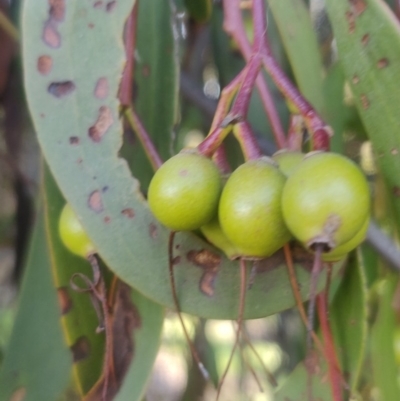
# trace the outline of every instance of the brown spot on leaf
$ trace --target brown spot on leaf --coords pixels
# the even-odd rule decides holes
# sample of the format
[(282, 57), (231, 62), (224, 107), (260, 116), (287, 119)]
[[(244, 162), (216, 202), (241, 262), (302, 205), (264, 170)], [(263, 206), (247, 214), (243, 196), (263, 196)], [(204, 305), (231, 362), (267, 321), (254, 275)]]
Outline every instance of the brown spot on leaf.
[(174, 257), (172, 261), (172, 263), (174, 266), (179, 264), (181, 261), (181, 256), (177, 255), (179, 256)]
[(216, 279), (218, 271), (206, 271), (201, 278), (200, 282), (199, 283), (199, 288), (202, 293), (211, 298), (214, 294), (215, 289), (214, 288), (215, 279)]
[(49, 0), (50, 10), (49, 9), (49, 14), (50, 18), (54, 20), (54, 21), (61, 22), (64, 20), (65, 16), (65, 0)]
[(365, 10), (367, 6), (365, 2), (365, 0), (349, 0), (352, 10), (356, 17), (357, 17), (362, 14)]
[(364, 109), (368, 109), (370, 105), (369, 99), (368, 99), (367, 95), (363, 94), (359, 96), (361, 97), (360, 98), (362, 106)]
[(355, 85), (357, 85), (360, 81), (359, 77), (356, 75), (354, 75), (352, 79), (352, 83)]
[(199, 251), (192, 250), (188, 252), (187, 257), (188, 260), (198, 266), (205, 269), (213, 269), (219, 267), (221, 260), (221, 256), (215, 253), (214, 253), (207, 249), (203, 249)]
[(361, 39), (361, 42), (363, 46), (365, 46), (369, 43), (370, 35), (367, 33), (363, 35)]
[(392, 148), (390, 152), (391, 154), (395, 156), (398, 155), (399, 151), (398, 153), (398, 149), (394, 148)]
[(352, 11), (347, 11), (345, 15), (346, 19), (348, 23), (348, 30), (350, 34), (354, 33), (355, 29), (355, 17)]
[(89, 23), (88, 26), (90, 29), (93, 29), (95, 25), (93, 23)]
[(64, 315), (68, 313), (72, 307), (72, 300), (69, 295), (67, 287), (58, 287), (57, 292), (58, 298), (61, 309), (61, 314)]
[(179, 172), (179, 176), (186, 177), (188, 174), (188, 170), (186, 169), (181, 170)]
[(22, 401), (25, 399), (26, 393), (26, 388), (22, 387), (16, 389), (12, 394), (9, 400), (10, 401)]
[(389, 63), (387, 58), (381, 58), (377, 63), (377, 67), (380, 69), (385, 68), (387, 67)]
[(131, 293), (131, 288), (122, 282), (118, 281), (115, 299), (113, 304), (112, 327), (112, 350), (108, 351), (112, 353), (112, 361), (113, 365), (108, 368), (85, 397), (85, 401), (97, 401), (103, 399), (102, 395), (105, 382), (105, 372), (109, 372), (106, 400), (112, 400), (119, 389), (127, 372), (134, 355), (135, 347), (133, 340), (133, 331), (141, 327), (141, 318), (137, 309), (132, 302)]
[(108, 96), (109, 92), (109, 87), (107, 78), (103, 77), (102, 77), (97, 80), (97, 81), (94, 92), (96, 98), (99, 99), (104, 99)]
[(96, 190), (89, 195), (88, 202), (88, 204), (91, 210), (96, 211), (94, 212), (99, 213), (103, 211), (104, 209), (103, 205), (100, 191)]
[(106, 5), (106, 10), (107, 12), (111, 12), (113, 11), (115, 7), (117, 2), (115, 0), (113, 1), (109, 1)]
[(51, 20), (47, 20), (43, 28), (42, 39), (46, 45), (52, 48), (59, 48), (61, 45), (61, 37), (57, 29), (57, 28), (56, 24)]
[(48, 92), (57, 98), (61, 98), (66, 96), (72, 93), (75, 89), (75, 84), (71, 81), (64, 81), (60, 82), (55, 82), (51, 83), (48, 87)]
[(394, 186), (392, 190), (393, 194), (396, 198), (400, 198), (400, 187), (398, 186)]
[(104, 222), (104, 223), (108, 224), (111, 220), (112, 219), (108, 216), (105, 216), (103, 220)]
[(84, 336), (80, 336), (76, 341), (70, 348), (72, 352), (73, 360), (74, 364), (85, 359), (89, 357), (91, 350), (90, 344), (88, 339)]
[(134, 209), (130, 208), (125, 208), (127, 209), (123, 209), (121, 212), (123, 215), (131, 219), (135, 217), (135, 214)]
[(204, 272), (200, 280), (199, 285), (200, 290), (206, 295), (210, 297), (214, 295), (214, 283), (219, 270), (219, 267), (221, 263), (221, 256), (210, 251), (206, 249), (202, 249), (204, 250), (196, 251), (193, 250), (188, 252), (187, 257), (188, 260), (204, 270)]
[(40, 113), (40, 117), (43, 118), (45, 118), (45, 114), (44, 113)]
[(110, 128), (114, 121), (112, 116), (111, 109), (106, 106), (101, 106), (99, 110), (99, 114), (97, 119), (94, 125), (90, 127), (88, 133), (90, 138), (95, 142), (100, 142), (102, 138), (109, 128)]
[(103, 1), (96, 1), (93, 5), (94, 8), (97, 9), (101, 8), (103, 5)]
[(158, 235), (158, 229), (156, 224), (152, 223), (150, 223), (149, 228), (149, 232), (150, 236), (152, 239), (156, 239)]
[(37, 64), (37, 68), (40, 74), (45, 75), (49, 74), (52, 68), (53, 62), (52, 58), (51, 57), (47, 55), (43, 55), (38, 58)]
[(81, 142), (80, 141), (79, 137), (75, 136), (71, 136), (69, 139), (69, 143), (72, 145), (77, 145)]

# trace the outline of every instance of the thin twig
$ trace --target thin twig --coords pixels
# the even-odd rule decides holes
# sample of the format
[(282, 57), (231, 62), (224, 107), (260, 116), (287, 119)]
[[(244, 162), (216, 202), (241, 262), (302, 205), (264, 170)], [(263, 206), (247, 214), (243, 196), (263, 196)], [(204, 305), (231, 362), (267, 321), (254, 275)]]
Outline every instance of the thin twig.
[(128, 107), (132, 101), (132, 79), (134, 72), (134, 52), (136, 40), (136, 33), (138, 9), (138, 3), (136, 2), (125, 24), (124, 33), (124, 41), (126, 57), (126, 62), (120, 84), (119, 93), (119, 98), (121, 105)]
[(342, 376), (340, 370), (331, 330), (329, 323), (327, 297), (328, 299), (327, 289), (324, 292), (318, 295), (316, 300), (319, 319), (324, 340), (325, 350), (328, 362), (328, 368), (332, 394), (334, 401), (343, 401), (341, 388)]
[(388, 262), (387, 266), (390, 266), (394, 271), (400, 272), (400, 249), (396, 245), (393, 240), (382, 231), (379, 227), (375, 221), (371, 221), (367, 231), (366, 242), (372, 246), (386, 262)]
[(174, 274), (173, 248), (174, 239), (176, 232), (172, 231), (169, 236), (168, 246), (169, 266), (169, 275), (171, 290), (175, 307), (187, 342), (191, 351), (193, 359), (194, 359), (204, 379), (208, 381), (211, 379), (209, 373), (201, 361), (199, 356), (191, 340), (181, 314), (178, 297), (177, 295)]
[(126, 107), (124, 113), (125, 117), (132, 128), (135, 131), (136, 135), (141, 143), (144, 150), (154, 170), (157, 170), (163, 163), (149, 135), (145, 129), (139, 118), (135, 112), (133, 111), (131, 107)]
[(277, 387), (278, 385), (277, 381), (273, 375), (266, 366), (261, 357), (253, 345), (248, 335), (247, 331), (243, 328), (242, 331), (242, 336), (246, 342), (246, 343), (250, 348), (258, 360), (261, 365), (268, 380), (273, 387)]
[(239, 307), (237, 323), (237, 328), (235, 341), (227, 364), (219, 382), (217, 392), (216, 401), (218, 401), (223, 383), (228, 372), (234, 356), (239, 341), (243, 318), (245, 302), (246, 288), (246, 262), (242, 257), (240, 260), (240, 288)]
[(18, 43), (20, 40), (20, 35), (18, 30), (2, 10), (0, 10), (0, 28), (4, 30), (14, 41)]
[[(180, 79), (180, 87), (182, 95), (189, 101), (198, 107), (203, 114), (206, 119), (211, 122), (214, 116), (217, 106), (218, 102), (215, 101), (206, 97), (200, 85), (199, 85), (191, 78), (184, 72), (181, 72)], [(255, 130), (254, 133), (258, 143), (263, 153), (267, 155), (271, 155), (276, 152), (277, 149), (275, 144), (267, 138), (262, 133)]]
[(315, 302), (317, 287), (318, 278), (320, 273), (322, 269), (322, 260), (323, 244), (316, 244), (314, 259), (313, 265), (310, 278), (310, 288), (309, 292), (310, 296), (308, 308), (308, 315), (307, 338), (307, 349), (311, 349), (312, 345), (311, 336), (312, 330), (313, 332), (315, 309)]
[[(252, 54), (252, 50), (246, 34), (240, 9), (240, 0), (224, 0), (224, 29), (236, 42), (247, 63), (250, 59)], [(258, 90), (266, 113), (270, 122), (273, 134), (278, 147), (281, 148), (285, 147), (286, 142), (285, 135), (278, 113), (268, 87), (261, 73), (256, 80), (256, 85)]]
[[(285, 258), (288, 269), (289, 280), (292, 287), (293, 294), (295, 298), (297, 307), (301, 318), (305, 326), (305, 327), (309, 327), (307, 315), (304, 307), (302, 298), (300, 293), (295, 271), (293, 261), (289, 244), (285, 244), (283, 248), (284, 250)], [(314, 331), (312, 329), (311, 334), (315, 344), (322, 354), (324, 354), (324, 349), (320, 340)]]
[(247, 368), (249, 370), (255, 381), (256, 382), (260, 392), (264, 394), (264, 390), (260, 381), (255, 371), (249, 362), (246, 357), (243, 349), (242, 346), (239, 346), (240, 353), (243, 361)]

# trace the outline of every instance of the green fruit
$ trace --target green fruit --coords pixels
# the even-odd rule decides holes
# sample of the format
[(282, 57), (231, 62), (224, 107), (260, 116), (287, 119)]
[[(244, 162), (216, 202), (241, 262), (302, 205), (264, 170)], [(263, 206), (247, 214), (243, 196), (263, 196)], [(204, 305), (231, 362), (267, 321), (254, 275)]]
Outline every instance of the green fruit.
[(281, 172), (287, 177), (291, 175), (293, 171), (294, 172), (305, 156), (304, 153), (284, 149), (277, 152), (272, 156), (273, 160), (277, 163)]
[(240, 255), (240, 253), (233, 243), (227, 238), (225, 234), (222, 230), (219, 221), (216, 216), (212, 221), (201, 227), (200, 229), (202, 233), (209, 242), (224, 252), (228, 258), (232, 260), (238, 258)]
[(369, 216), (370, 206), (370, 196), (367, 181), (358, 166), (344, 156), (327, 152), (313, 152), (306, 156), (287, 180), (282, 195), (282, 205), (283, 215), (288, 228), (296, 238), (310, 248), (319, 243), (325, 244), (327, 248), (333, 249), (348, 241), (357, 234)]
[(332, 262), (337, 261), (343, 258), (350, 252), (353, 250), (364, 241), (368, 229), (369, 223), (369, 217), (360, 229), (353, 238), (343, 244), (338, 246), (330, 252), (324, 253), (322, 255), (322, 260), (328, 262)]
[(84, 230), (81, 224), (76, 215), (69, 204), (66, 204), (63, 209), (60, 216), (59, 223), (59, 234), (62, 241), (65, 246), (73, 253), (80, 256), (85, 258), (97, 252), (91, 241)]
[(281, 210), (281, 195), (285, 182), (285, 176), (277, 169), (270, 158), (264, 158), (248, 161), (235, 170), (229, 178), (222, 192), (219, 207), (219, 219), (222, 229), (228, 238), (238, 249), (242, 255), (251, 258), (260, 258), (269, 256), (283, 246), (291, 237), (289, 232), (284, 223)]
[(173, 157), (163, 164), (155, 174), (150, 184), (148, 194), (148, 200), (151, 211), (160, 222), (172, 230), (177, 231), (192, 230), (197, 229), (210, 221), (216, 214), (222, 186), (221, 176), (217, 167), (210, 159), (192, 151), (185, 151)]

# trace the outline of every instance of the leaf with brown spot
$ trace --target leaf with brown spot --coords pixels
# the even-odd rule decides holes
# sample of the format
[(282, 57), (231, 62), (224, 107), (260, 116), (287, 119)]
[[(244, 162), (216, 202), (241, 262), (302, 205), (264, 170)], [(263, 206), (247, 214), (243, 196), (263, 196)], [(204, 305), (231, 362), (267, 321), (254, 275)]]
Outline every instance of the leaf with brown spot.
[[(111, 351), (113, 356), (112, 363), (84, 399), (84, 401), (96, 401), (101, 399), (105, 382), (105, 373), (109, 374), (107, 390), (107, 396), (105, 401), (112, 400), (119, 391), (130, 368), (132, 360), (136, 359), (139, 348), (141, 348), (147, 352), (146, 360), (143, 360), (144, 352), (139, 356), (143, 359), (138, 363), (140, 363), (142, 371), (142, 375), (139, 382), (137, 377), (129, 377), (129, 381), (134, 380), (136, 385), (135, 392), (139, 394), (143, 393), (146, 380), (143, 380), (143, 373), (149, 375), (151, 366), (158, 348), (159, 337), (161, 332), (163, 317), (162, 308), (145, 299), (138, 294), (132, 294), (133, 290), (129, 286), (119, 280), (118, 282), (112, 309), (112, 338), (113, 348)], [(150, 337), (145, 337), (138, 335), (138, 332), (151, 331)], [(130, 392), (129, 397), (130, 400), (141, 399)], [(149, 307), (153, 316), (149, 315)], [(130, 388), (133, 383), (129, 383)], [(136, 341), (139, 337), (140, 341)]]
[(96, 191), (91, 192), (88, 198), (88, 205), (90, 209), (97, 213), (101, 213), (104, 209), (102, 199), (101, 192), (98, 190), (94, 190)]
[[(58, 100), (48, 92), (49, 78), (37, 72), (37, 61), (45, 48), (42, 41), (43, 15), (48, 15), (48, 1), (24, 0), (22, 15), (24, 21), (23, 42), (25, 87), (29, 105), (41, 148), (60, 189), (79, 216), (84, 227), (102, 258), (116, 275), (146, 296), (163, 305), (173, 307), (173, 300), (169, 286), (168, 245), (169, 231), (155, 220), (140, 189), (145, 188), (152, 173), (143, 151), (136, 150), (127, 154), (132, 171), (121, 157), (122, 129), (117, 98), (125, 57), (124, 47), (122, 42), (124, 22), (132, 10), (134, 0), (120, 1), (111, 13), (105, 12), (105, 1), (100, 9), (93, 7), (94, 1), (82, 3), (77, 0), (69, 0), (65, 4), (81, 13), (66, 12), (64, 22), (58, 24), (59, 32), (63, 33), (67, 26), (73, 27), (62, 38), (62, 46), (51, 54), (53, 61), (51, 76), (57, 77), (57, 82), (72, 81), (77, 88), (68, 95)], [(162, 143), (163, 159), (170, 155), (169, 147), (165, 145), (165, 138), (171, 138), (177, 116), (179, 80), (178, 68), (179, 44), (174, 37), (174, 11), (169, 1), (148, 0), (140, 2), (137, 44), (140, 60), (135, 71), (135, 79), (138, 85), (135, 109), (158, 147)], [(180, 263), (174, 267), (181, 311), (210, 318), (236, 318), (239, 275), (238, 263), (229, 261), (217, 250), (192, 233), (176, 234), (175, 244), (178, 248), (173, 256), (180, 257)], [(245, 318), (254, 318), (268, 315), (295, 305), (283, 262), (267, 272), (258, 274), (256, 281), (246, 297)], [(212, 299), (199, 290), (199, 282), (204, 271), (187, 259), (188, 251), (203, 250), (217, 256), (218, 274), (214, 280), (206, 280), (215, 287)], [(90, 333), (89, 325), (79, 319), (85, 319), (85, 313), (94, 314), (88, 322), (95, 323), (95, 313), (88, 300), (87, 311), (76, 310), (81, 326), (80, 330), (69, 320), (69, 345), (82, 335), (91, 336), (92, 350), (105, 340), (103, 336)], [(100, 362), (96, 366), (90, 358), (75, 367), (83, 394), (98, 377)], [(78, 265), (80, 273), (88, 272), (84, 261), (80, 264), (66, 256), (69, 266), (57, 257), (57, 264), (65, 269), (65, 273), (57, 272), (64, 280)], [(100, 76), (108, 80), (109, 96), (100, 102), (93, 93)], [(96, 214), (88, 205), (88, 196), (94, 189), (101, 192), (102, 211)], [(308, 297), (309, 272), (300, 268), (298, 278), (304, 300)], [(55, 224), (58, 205), (50, 196), (51, 214)], [(71, 135), (80, 137), (79, 146), (71, 146), (68, 142)], [(134, 209), (135, 217), (130, 219), (120, 211)], [(80, 302), (74, 300), (72, 309), (63, 319), (69, 317)], [(143, 76), (143, 66), (150, 66), (150, 76)], [(88, 21), (101, 29), (88, 30)], [(94, 139), (103, 138), (95, 143), (88, 136), (89, 128)], [(131, 175), (140, 174), (141, 184)], [(107, 186), (111, 189), (105, 192), (100, 189)], [(65, 280), (56, 286), (68, 285)], [(109, 219), (106, 227), (104, 217)]]
[[(101, 366), (103, 361), (104, 343), (104, 333), (95, 333), (99, 323), (98, 316), (90, 297), (87, 293), (79, 293), (73, 290), (70, 285), (70, 280), (73, 274), (80, 273), (86, 276), (91, 276), (90, 264), (84, 259), (71, 254), (61, 242), (58, 231), (58, 222), (60, 214), (65, 202), (47, 167), (44, 172), (44, 193), (47, 236), (52, 257), (51, 267), (54, 275), (55, 287), (61, 289), (60, 298), (60, 311), (68, 312), (61, 315), (65, 340), (66, 344), (71, 348), (79, 362), (73, 364), (74, 374), (78, 391), (83, 394), (90, 390), (101, 374)], [(89, 209), (86, 203), (86, 208)]]
[(47, 55), (42, 55), (44, 56), (40, 56), (38, 59), (37, 67), (39, 72), (43, 75), (47, 75), (51, 72), (52, 66), (52, 60), (51, 56)]
[(52, 95), (57, 98), (61, 98), (71, 94), (75, 89), (75, 84), (71, 81), (65, 81), (61, 82), (55, 82), (51, 83), (48, 87), (48, 92)]
[(61, 37), (59, 32), (58, 31), (56, 24), (50, 20), (48, 20), (45, 24), (43, 28), (42, 39), (45, 44), (51, 48), (55, 49), (60, 47), (61, 45)]
[[(400, 187), (400, 158), (391, 154), (391, 149), (400, 149), (400, 138), (399, 134), (400, 116), (398, 109), (400, 102), (400, 92), (394, 83), (400, 82), (400, 29), (398, 20), (385, 2), (378, 0), (352, 0), (350, 4), (354, 12), (361, 13), (356, 19), (355, 30), (353, 34), (349, 35), (346, 28), (346, 23), (341, 16), (349, 10), (349, 0), (326, 0), (328, 15), (333, 27), (338, 50), (338, 59), (351, 86), (358, 112), (371, 142), (375, 153), (382, 156), (377, 158), (377, 162), (382, 173), (389, 192), (396, 187)], [(394, 219), (400, 231), (400, 202), (394, 202)], [(360, 79), (355, 83), (350, 79), (356, 75)]]
[(100, 142), (102, 138), (108, 130), (112, 125), (114, 121), (111, 110), (106, 106), (101, 106), (98, 112), (98, 116), (96, 121), (94, 125), (90, 127), (88, 133), (90, 138), (95, 142)]
[(97, 98), (101, 100), (105, 99), (108, 95), (109, 94), (109, 90), (108, 81), (106, 77), (100, 77), (96, 83), (96, 87), (95, 88), (94, 93), (96, 97)]

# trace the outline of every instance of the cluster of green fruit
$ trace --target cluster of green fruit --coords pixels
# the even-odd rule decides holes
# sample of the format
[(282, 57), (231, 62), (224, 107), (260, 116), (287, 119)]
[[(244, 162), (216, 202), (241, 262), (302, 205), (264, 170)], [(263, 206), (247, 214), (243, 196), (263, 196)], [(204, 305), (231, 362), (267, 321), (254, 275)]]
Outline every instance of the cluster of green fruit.
[(239, 166), (225, 181), (212, 160), (192, 150), (184, 151), (165, 162), (154, 176), (150, 184), (148, 195), (149, 206), (156, 218), (167, 227), (175, 231), (200, 230), (209, 241), (222, 250), (231, 258), (243, 257), (252, 259), (269, 257), (294, 237), (312, 252), (318, 244), (323, 247), (325, 261), (333, 261), (341, 259), (364, 239), (369, 224), (370, 202), (369, 188), (363, 173), (352, 161), (341, 155), (328, 152), (312, 152), (306, 155), (295, 152), (279, 152), (271, 158), (265, 157), (248, 161)]

